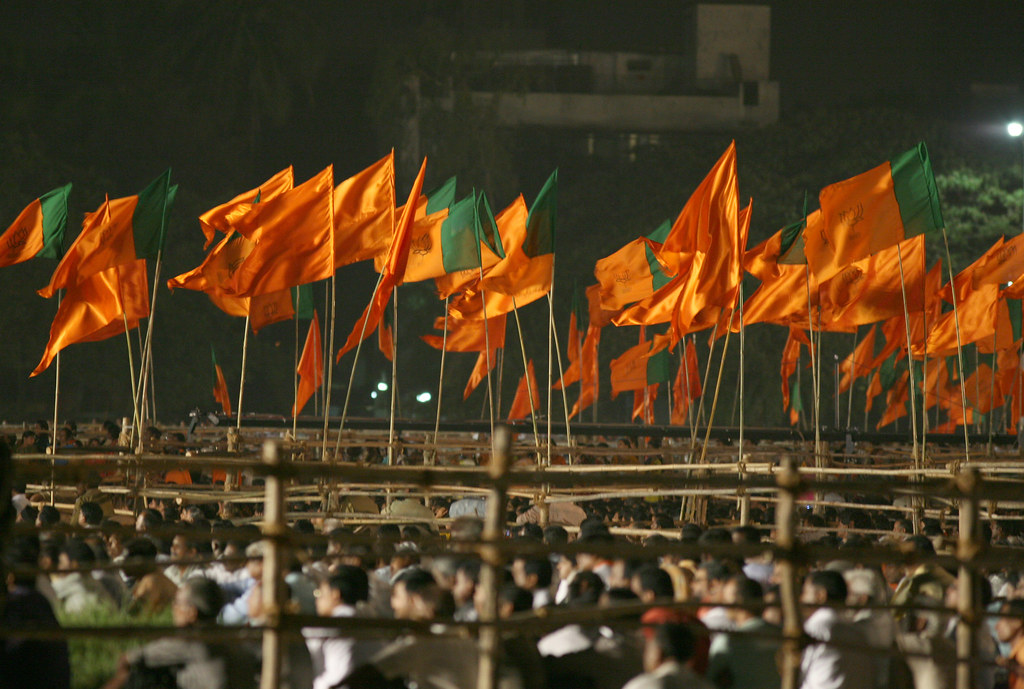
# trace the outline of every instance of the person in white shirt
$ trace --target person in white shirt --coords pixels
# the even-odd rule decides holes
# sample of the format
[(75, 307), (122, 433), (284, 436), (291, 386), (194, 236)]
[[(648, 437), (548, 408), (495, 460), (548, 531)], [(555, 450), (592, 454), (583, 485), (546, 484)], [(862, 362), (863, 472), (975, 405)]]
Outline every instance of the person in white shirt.
[(801, 598), (801, 604), (818, 608), (806, 619), (804, 626), (805, 633), (819, 643), (811, 643), (804, 649), (801, 662), (801, 689), (870, 689), (874, 682), (874, 667), (864, 654), (851, 650), (849, 646), (864, 645), (865, 641), (858, 629), (838, 612), (826, 605), (844, 605), (847, 598), (847, 588), (843, 575), (834, 571), (820, 570), (811, 572), (805, 581)]
[[(341, 635), (337, 629), (326, 629), (306, 628), (303, 632), (313, 665), (314, 678), (313, 689), (327, 689), (337, 684), (356, 668), (368, 660), (379, 648), (379, 644), (371, 640), (359, 640)], [(356, 605), (368, 599), (369, 589), (368, 577), (363, 569), (349, 565), (339, 565), (331, 576), (320, 584), (316, 592), (316, 609), (319, 616), (339, 618), (356, 616)]]
[(644, 649), (643, 658), (644, 673), (635, 677), (624, 685), (623, 689), (713, 689), (713, 685), (688, 667), (686, 663), (693, 656), (695, 649), (695, 636), (687, 625), (678, 623), (659, 624), (647, 638)]

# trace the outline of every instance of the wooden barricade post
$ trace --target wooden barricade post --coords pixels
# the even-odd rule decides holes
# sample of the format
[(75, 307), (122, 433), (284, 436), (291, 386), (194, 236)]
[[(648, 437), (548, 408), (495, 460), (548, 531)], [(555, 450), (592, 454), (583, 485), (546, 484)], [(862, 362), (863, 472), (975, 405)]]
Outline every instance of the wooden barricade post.
[(782, 689), (797, 689), (799, 682), (799, 672), (801, 660), (801, 640), (803, 631), (799, 606), (799, 592), (795, 558), (796, 534), (796, 497), (800, 482), (800, 477), (792, 457), (787, 457), (782, 470), (777, 477), (779, 496), (776, 508), (777, 544), (779, 551), (776, 567), (780, 580), (780, 602), (783, 626), (783, 638), (781, 660)]
[(494, 689), (498, 683), (498, 669), (500, 661), (500, 630), (497, 625), (498, 614), (499, 577), (503, 563), (503, 556), (500, 549), (495, 544), (503, 538), (504, 534), (507, 493), (507, 481), (506, 476), (509, 460), (511, 440), (511, 431), (506, 425), (496, 427), (493, 442), (493, 450), (488, 472), (492, 485), (487, 501), (483, 538), (484, 544), (480, 550), (482, 563), (479, 584), (483, 592), (484, 605), (479, 612), (479, 621), (483, 624), (479, 632), (478, 689)]
[(287, 533), (284, 508), (284, 480), (277, 471), (281, 465), (277, 444), (273, 441), (266, 441), (263, 446), (263, 462), (270, 470), (266, 478), (263, 533), (266, 539), (263, 559), (262, 598), (264, 613), (264, 627), (262, 645), (262, 667), (260, 689), (278, 689), (281, 677), (282, 647), (281, 617), (282, 611), (284, 577), (285, 545), (281, 538)]
[(972, 659), (976, 644), (976, 631), (980, 620), (977, 575), (971, 562), (980, 550), (978, 512), (978, 495), (981, 479), (977, 469), (968, 469), (957, 475), (956, 484), (962, 494), (959, 509), (959, 528), (957, 550), (959, 565), (957, 588), (958, 592), (958, 622), (956, 630), (956, 689), (974, 689), (974, 677)]

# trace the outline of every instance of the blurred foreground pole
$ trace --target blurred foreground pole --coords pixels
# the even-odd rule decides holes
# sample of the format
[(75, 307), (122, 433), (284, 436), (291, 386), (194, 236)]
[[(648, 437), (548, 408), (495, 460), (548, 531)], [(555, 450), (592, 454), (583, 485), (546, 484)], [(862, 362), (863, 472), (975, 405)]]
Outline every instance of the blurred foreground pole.
[(506, 474), (509, 463), (511, 432), (507, 426), (496, 426), (492, 442), (492, 455), (489, 467), (489, 477), (493, 483), (487, 500), (483, 539), (485, 543), (480, 552), (482, 563), (479, 584), (483, 592), (484, 606), (479, 612), (479, 621), (483, 624), (479, 631), (478, 689), (494, 689), (498, 684), (498, 669), (500, 662), (500, 631), (497, 625), (498, 615), (499, 575), (503, 566), (503, 558), (500, 550), (495, 544), (504, 537), (507, 495)]
[(782, 689), (796, 689), (799, 685), (799, 673), (801, 661), (801, 647), (802, 625), (799, 607), (799, 591), (796, 573), (798, 564), (795, 560), (795, 501), (800, 482), (800, 478), (793, 459), (788, 456), (777, 479), (779, 490), (776, 512), (777, 537), (776, 543), (781, 553), (776, 563), (780, 584), (780, 600), (783, 628), (783, 641), (781, 657), (781, 667)]
[(266, 480), (263, 531), (266, 542), (263, 559), (262, 591), (264, 615), (264, 626), (262, 649), (262, 667), (260, 689), (276, 689), (280, 686), (282, 654), (281, 612), (282, 608), (283, 566), (285, 558), (284, 545), (281, 540), (287, 530), (284, 518), (284, 491), (283, 480), (279, 473), (280, 459), (277, 444), (273, 441), (266, 441), (263, 446), (263, 461), (269, 470)]

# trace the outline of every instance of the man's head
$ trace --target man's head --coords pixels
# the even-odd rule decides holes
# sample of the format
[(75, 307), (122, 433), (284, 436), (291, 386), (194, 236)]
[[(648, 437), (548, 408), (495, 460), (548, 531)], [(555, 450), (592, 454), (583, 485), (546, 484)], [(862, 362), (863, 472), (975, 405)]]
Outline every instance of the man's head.
[(727, 616), (738, 625), (759, 615), (756, 608), (764, 603), (763, 589), (760, 583), (749, 578), (742, 574), (737, 574), (730, 578), (723, 588), (722, 603), (729, 605), (745, 606), (727, 608)]
[(499, 590), (498, 612), (500, 619), (506, 619), (516, 612), (530, 611), (532, 608), (532, 596), (529, 591), (513, 584), (507, 584)]
[(180, 586), (175, 597), (172, 609), (172, 618), (176, 627), (188, 627), (200, 624), (215, 622), (220, 610), (224, 604), (224, 595), (219, 585), (212, 580), (204, 577), (191, 577)]
[(103, 512), (101, 507), (98, 503), (90, 501), (85, 501), (80, 504), (79, 521), (79, 526), (86, 528), (96, 528), (101, 525), (103, 518)]
[(722, 589), (732, 573), (727, 565), (717, 560), (708, 560), (701, 563), (695, 572), (693, 583), (693, 595), (695, 599), (711, 603), (717, 603), (721, 602)]
[(92, 565), (96, 559), (95, 553), (92, 549), (85, 541), (78, 539), (69, 539), (61, 549), (58, 561), (58, 569), (64, 571)]
[(124, 558), (123, 569), (126, 575), (133, 578), (144, 576), (155, 569), (158, 550), (154, 542), (145, 537), (136, 537), (126, 542), (124, 546)]
[(154, 509), (148, 508), (141, 511), (136, 521), (136, 531), (141, 532), (149, 531), (161, 526), (163, 522), (162, 514)]
[(668, 572), (653, 564), (649, 564), (639, 568), (631, 577), (630, 587), (642, 602), (649, 604), (659, 599), (670, 600), (674, 597), (674, 589), (671, 577)]
[(170, 555), (173, 560), (194, 559), (198, 554), (198, 550), (192, 534), (179, 533), (175, 535), (172, 541)]
[(552, 566), (550, 560), (546, 557), (531, 557), (519, 556), (513, 561), (512, 570), (513, 578), (517, 586), (528, 591), (533, 591), (545, 589), (551, 586), (552, 576)]
[(417, 568), (409, 568), (401, 573), (396, 579), (392, 587), (391, 596), (391, 603), (396, 619), (431, 620), (436, 616), (440, 604), (441, 590), (434, 578), (428, 571)]
[(330, 616), (335, 608), (342, 605), (353, 607), (358, 603), (369, 599), (369, 584), (366, 572), (361, 568), (349, 565), (338, 565), (332, 575), (321, 583), (316, 593), (316, 605), (317, 613), (322, 616)]
[(829, 570), (817, 570), (810, 572), (804, 582), (801, 598), (801, 603), (811, 606), (820, 606), (830, 603), (843, 605), (847, 601), (848, 589), (844, 577), (840, 572)]
[(53, 505), (43, 505), (39, 510), (39, 514), (36, 521), (36, 525), (40, 527), (48, 527), (60, 523), (61, 519), (59, 511)]
[(456, 605), (460, 606), (473, 601), (476, 586), (479, 580), (479, 576), (481, 565), (479, 560), (464, 560), (457, 565), (454, 585), (451, 592)]
[(645, 671), (653, 672), (666, 662), (674, 661), (683, 666), (694, 654), (696, 643), (694, 634), (685, 623), (666, 623), (656, 626), (653, 634), (648, 637), (643, 651), (643, 663)]

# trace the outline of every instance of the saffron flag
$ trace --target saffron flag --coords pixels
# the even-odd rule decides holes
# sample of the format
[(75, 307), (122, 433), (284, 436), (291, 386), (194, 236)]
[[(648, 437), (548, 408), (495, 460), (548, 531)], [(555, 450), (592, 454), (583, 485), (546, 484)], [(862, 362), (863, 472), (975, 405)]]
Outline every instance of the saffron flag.
[(570, 317), (567, 348), (567, 358), (569, 362), (568, 368), (563, 372), (563, 376), (553, 384), (553, 389), (562, 390), (566, 386), (580, 380), (581, 354), (581, 342), (579, 330), (579, 321), (581, 313), (581, 306), (577, 287), (574, 282), (573, 294), (570, 311)]
[(415, 212), (415, 201), (421, 193), (427, 162), (425, 157), (410, 192), (409, 198), (395, 226), (395, 231), (384, 262), (378, 286), (371, 300), (358, 320), (342, 348), (337, 352), (337, 361), (375, 330), (394, 289), (396, 277), (404, 273)]
[(57, 259), (61, 257), (63, 239), (67, 224), (67, 209), (68, 197), (72, 186), (70, 183), (51, 191), (36, 199), (23, 210), (9, 227), (0, 237), (0, 268), (23, 262), (35, 257)]
[(223, 371), (216, 358), (215, 352), (211, 343), (211, 353), (214, 377), (213, 394), (215, 401), (220, 404), (224, 414), (230, 416), (232, 412), (230, 397)]
[(939, 230), (944, 227), (936, 186), (926, 146), (922, 143), (865, 173), (823, 188), (819, 194), (822, 224), (820, 233), (808, 230), (803, 233), (807, 262), (819, 280), (824, 281), (840, 272), (844, 266), (910, 237)]
[(686, 344), (683, 359), (678, 369), (673, 388), (673, 401), (671, 423), (680, 425), (688, 422), (688, 412), (691, 401), (699, 398), (702, 393), (702, 389), (695, 344), (691, 339)]
[(925, 284), (926, 268), (924, 235), (919, 235), (889, 247), (846, 266), (826, 283), (830, 326), (857, 326), (880, 321), (909, 312), (922, 312), (925, 306)]
[(581, 372), (579, 396), (570, 414), (570, 419), (591, 405), (597, 400), (599, 392), (598, 356), (601, 328), (591, 321), (584, 339), (581, 355)]
[(480, 351), (470, 377), (464, 390), (463, 399), (467, 399), (472, 393), (487, 376), (489, 372), (494, 369), (497, 353), (496, 349)]
[[(486, 274), (482, 286), (484, 290), (496, 292), (501, 295), (516, 297), (517, 305), (522, 305), (541, 297), (550, 290), (557, 212), (557, 169), (548, 178), (531, 207), (527, 218), (524, 238), (520, 244), (515, 236), (509, 241), (502, 237), (506, 257)], [(520, 229), (513, 225), (512, 230)]]
[[(480, 219), (478, 215), (482, 200), (475, 190), (465, 198), (421, 220), (414, 223), (409, 248), (410, 253), (403, 275), (399, 277), (398, 284), (433, 279), (446, 274), (475, 269), (479, 270), (481, 263), (480, 240)], [(428, 222), (428, 218), (437, 218)]]
[(666, 219), (655, 231), (645, 237), (633, 240), (612, 254), (597, 261), (594, 268), (594, 274), (600, 286), (602, 307), (608, 310), (619, 309), (629, 304), (650, 296), (671, 280), (658, 260), (655, 248), (660, 249), (672, 223)]
[(1004, 398), (991, 368), (988, 364), (981, 363), (977, 368), (965, 381), (964, 390), (968, 404), (980, 414), (986, 414), (1003, 404)]
[(780, 366), (781, 385), (784, 409), (790, 408), (790, 390), (789, 379), (796, 370), (799, 362), (801, 344), (805, 344), (809, 349), (810, 345), (806, 335), (801, 330), (791, 327), (783, 351)]
[(1017, 282), (1024, 272), (1024, 235), (1019, 234), (1008, 240), (1002, 241), (994, 253), (987, 253), (972, 272), (972, 283), (975, 288), (985, 285)]
[(394, 151), (362, 171), (338, 184), (333, 191), (333, 211), (334, 233), (333, 239), (335, 268), (361, 261), (371, 259), (387, 250), (395, 230), (396, 202), (394, 171)]
[(128, 263), (144, 258), (155, 258), (163, 248), (169, 212), (178, 188), (170, 184), (170, 168), (137, 195), (105, 201), (96, 212), (86, 214), (82, 230), (56, 268), (48, 285), (39, 291), (40, 296), (50, 298), (59, 288), (67, 288), (111, 267)]
[(533, 360), (528, 361), (526, 374), (519, 381), (508, 416), (508, 420), (526, 418), (534, 415), (540, 408), (540, 398), (535, 376)]
[(657, 398), (658, 392), (658, 384), (655, 383), (644, 389), (634, 391), (634, 402), (631, 419), (634, 420), (638, 417), (642, 417), (642, 422), (646, 424), (651, 424), (655, 423), (654, 403)]
[(296, 400), (291, 415), (296, 416), (300, 413), (314, 393), (324, 383), (323, 364), (323, 354), (318, 316), (315, 309), (299, 363), (296, 370), (299, 375), (299, 381)]
[(378, 334), (378, 348), (388, 361), (394, 361), (394, 342), (393, 319), (390, 307), (387, 307), (379, 325), (377, 330)]
[(306, 182), (265, 202), (261, 202), (235, 224), (235, 229), (255, 245), (224, 285), (224, 292), (236, 296), (253, 296), (283, 290), (329, 277), (334, 274), (333, 166), (329, 166)]
[[(503, 314), (489, 319), (485, 330), (483, 321), (467, 320), (448, 318), (448, 331), (446, 336), (433, 334), (420, 336), (422, 340), (435, 349), (443, 349), (447, 351), (467, 352), (472, 351), (477, 352), (484, 351), (488, 346), (493, 349), (504, 347), (507, 315)], [(434, 324), (436, 330), (444, 330), (445, 318), (437, 318)]]
[(907, 415), (907, 402), (909, 398), (909, 371), (904, 371), (897, 381), (889, 390), (886, 397), (887, 403), (887, 407), (882, 416), (875, 429), (880, 429)]
[(477, 216), (480, 222), (480, 233), (478, 245), (480, 263), (471, 268), (449, 272), (435, 278), (435, 285), (439, 297), (444, 299), (467, 289), (476, 289), (482, 273), (489, 274), (507, 258), (503, 249), (503, 242), (512, 241), (518, 236), (520, 243), (525, 236), (528, 209), (521, 194), (511, 204), (496, 215), (492, 215), (486, 195), (480, 193), (478, 200), (478, 209)]
[(90, 341), (99, 341), (124, 332), (126, 328), (131, 329), (137, 327), (140, 319), (149, 315), (149, 301), (145, 259), (140, 259), (132, 262), (113, 266), (80, 281), (69, 285), (51, 326), (49, 340), (41, 360), (30, 376), (36, 376), (45, 370), (59, 351), (74, 343)]
[[(231, 295), (225, 291), (226, 286), (238, 267), (252, 251), (254, 244), (235, 231), (220, 240), (208, 254), (200, 266), (168, 280), (166, 285), (170, 291), (180, 288), (204, 292), (215, 306), (229, 315), (239, 317), (250, 316), (250, 326), (255, 334), (266, 325), (289, 319), (295, 314), (293, 298), (287, 289), (260, 295), (250, 298)], [(312, 293), (310, 288), (304, 300), (312, 307)]]
[(874, 360), (874, 351), (876, 342), (877, 326), (873, 325), (865, 337), (839, 365), (839, 371), (842, 375), (838, 390), (839, 394), (846, 391), (857, 378), (867, 375), (871, 371), (871, 367)]
[(650, 385), (667, 381), (671, 379), (669, 368), (669, 356), (666, 349), (670, 339), (664, 335), (660, 335), (649, 341), (642, 341), (611, 362), (612, 400), (622, 391), (642, 389)]
[(260, 186), (237, 195), (232, 199), (209, 210), (199, 216), (200, 226), (206, 239), (204, 250), (212, 244), (218, 232), (229, 235), (233, 230), (234, 224), (251, 210), (254, 204), (271, 200), (280, 194), (293, 188), (293, 167), (289, 166), (267, 180)]

